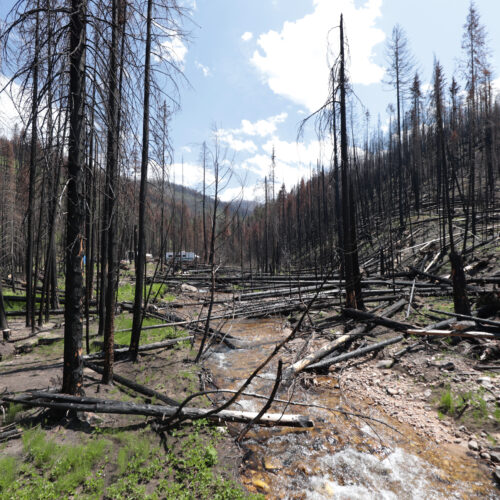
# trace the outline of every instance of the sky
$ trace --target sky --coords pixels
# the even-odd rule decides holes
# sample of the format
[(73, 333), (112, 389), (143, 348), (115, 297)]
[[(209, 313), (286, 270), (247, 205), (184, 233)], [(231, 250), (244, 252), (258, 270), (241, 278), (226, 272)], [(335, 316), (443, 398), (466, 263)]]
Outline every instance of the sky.
[[(431, 80), (434, 57), (442, 63), (449, 81), (454, 74), (461, 81), (460, 64), (462, 35), (470, 0), (304, 0), (183, 0), (191, 6), (191, 22), (186, 24), (190, 40), (176, 43), (176, 56), (189, 83), (180, 82), (180, 110), (171, 119), (171, 140), (176, 154), (170, 175), (180, 184), (182, 165), (184, 184), (195, 189), (201, 186), (200, 150), (203, 140), (213, 149), (213, 135), (215, 128), (228, 165), (235, 173), (221, 196), (226, 201), (242, 193), (246, 199), (263, 198), (263, 177), (269, 174), (273, 147), (276, 155), (276, 190), (283, 183), (290, 189), (314, 168), (319, 157), (328, 168), (331, 146), (318, 144), (312, 124), (301, 141), (296, 141), (300, 121), (322, 105), (328, 97), (329, 68), (338, 50), (338, 28), (340, 13), (344, 15), (345, 30), (349, 45), (349, 72), (356, 100), (370, 111), (370, 125), (376, 126), (378, 119), (385, 128), (388, 122), (387, 105), (395, 102), (394, 91), (383, 81), (387, 64), (386, 45), (395, 24), (399, 23), (405, 30), (424, 86)], [(495, 31), (500, 15), (500, 0), (476, 0), (475, 4), (488, 34), (488, 44), (491, 51), (490, 61), (496, 85), (500, 91), (500, 30)], [(1, 18), (13, 0), (1, 0)], [(4, 96), (0, 96), (0, 111), (9, 112)], [(365, 125), (359, 118), (357, 124), (359, 133)]]

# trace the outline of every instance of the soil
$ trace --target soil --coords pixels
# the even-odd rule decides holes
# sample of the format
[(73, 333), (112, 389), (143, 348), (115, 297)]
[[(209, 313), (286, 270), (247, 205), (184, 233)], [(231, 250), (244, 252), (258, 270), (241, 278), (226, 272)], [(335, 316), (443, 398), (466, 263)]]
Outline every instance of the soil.
[[(7, 393), (12, 394), (28, 392), (34, 390), (47, 390), (60, 388), (62, 383), (62, 344), (58, 343), (47, 346), (34, 346), (31, 351), (16, 354), (14, 347), (17, 343), (32, 338), (30, 329), (25, 328), (23, 321), (9, 321), (12, 333), (10, 342), (0, 342), (0, 352), (4, 358), (0, 365), (0, 395)], [(180, 401), (200, 390), (200, 367), (194, 363), (196, 352), (193, 348), (183, 346), (178, 348), (158, 350), (139, 354), (137, 363), (116, 361), (114, 373), (147, 386)], [(44, 422), (43, 426), (49, 438), (55, 439), (59, 443), (81, 443), (82, 431), (86, 434), (110, 428), (121, 430), (142, 429), (150, 420), (140, 416), (133, 416), (82, 412), (77, 414), (79, 421)], [(84, 390), (86, 396), (141, 403), (151, 403), (150, 399), (142, 396), (119, 384), (101, 385), (101, 376), (85, 366), (84, 371)], [(219, 457), (213, 471), (224, 478), (239, 482), (239, 468), (243, 454), (229, 434), (221, 427), (222, 437), (218, 438), (216, 448)], [(2, 454), (15, 456), (22, 454), (23, 446), (20, 439), (13, 439), (2, 445)], [(167, 435), (167, 446), (172, 448), (181, 447), (185, 437), (181, 432), (174, 437)], [(197, 407), (209, 407), (211, 403), (206, 397), (196, 399)], [(30, 409), (19, 413), (15, 419), (29, 418), (36, 410)], [(64, 331), (59, 327), (55, 327), (51, 331), (62, 336)], [(113, 472), (111, 465), (106, 470), (106, 474), (112, 476)]]

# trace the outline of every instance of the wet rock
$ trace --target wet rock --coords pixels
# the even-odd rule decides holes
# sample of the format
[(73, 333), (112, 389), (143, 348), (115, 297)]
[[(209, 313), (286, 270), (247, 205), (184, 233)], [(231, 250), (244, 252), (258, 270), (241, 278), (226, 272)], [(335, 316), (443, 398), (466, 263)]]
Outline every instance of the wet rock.
[(477, 441), (474, 440), (470, 440), (468, 443), (468, 448), (473, 451), (479, 451), (479, 449), (480, 449), (478, 444)]
[(284, 466), (283, 465), (277, 458), (269, 457), (265, 457), (263, 461), (264, 468), (271, 471), (280, 469)]
[(268, 484), (262, 480), (258, 479), (253, 479), (252, 482), (253, 485), (259, 489), (266, 492), (270, 492), (270, 488)]

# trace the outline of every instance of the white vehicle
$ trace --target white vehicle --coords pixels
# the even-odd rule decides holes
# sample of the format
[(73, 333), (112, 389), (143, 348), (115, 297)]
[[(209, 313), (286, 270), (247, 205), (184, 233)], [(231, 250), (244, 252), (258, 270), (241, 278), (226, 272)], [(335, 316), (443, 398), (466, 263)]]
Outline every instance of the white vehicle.
[(199, 259), (199, 256), (193, 252), (190, 252), (182, 251), (175, 254), (173, 253), (175, 252), (166, 252), (165, 256), (167, 261), (176, 260), (174, 261), (189, 262), (193, 262)]

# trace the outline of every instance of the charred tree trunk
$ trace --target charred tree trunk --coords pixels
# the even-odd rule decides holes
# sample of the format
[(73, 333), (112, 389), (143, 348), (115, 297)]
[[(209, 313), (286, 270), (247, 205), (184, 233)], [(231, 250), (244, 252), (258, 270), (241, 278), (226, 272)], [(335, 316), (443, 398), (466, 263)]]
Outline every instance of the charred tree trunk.
[(142, 293), (144, 285), (145, 255), (145, 220), (148, 166), (149, 156), (149, 119), (150, 83), (151, 33), (153, 1), (148, 0), (147, 5), (147, 27), (145, 51), (144, 82), (144, 95), (143, 128), (142, 132), (143, 138), (142, 145), (141, 168), (141, 174), (139, 202), (138, 239), (136, 266), (136, 281), (133, 314), (133, 319), (132, 332), (130, 346), (130, 353), (133, 360), (137, 359), (138, 350), (143, 317), (142, 312)]
[(68, 150), (68, 178), (66, 244), (65, 318), (64, 339), (64, 360), (62, 392), (74, 395), (82, 392), (83, 374), (82, 345), (82, 316), (83, 288), (82, 271), (83, 239), (85, 220), (83, 188), (84, 123), (85, 63), (86, 41), (86, 0), (72, 0), (70, 19), (70, 78), (69, 87), (70, 95), (69, 102), (70, 128)]

